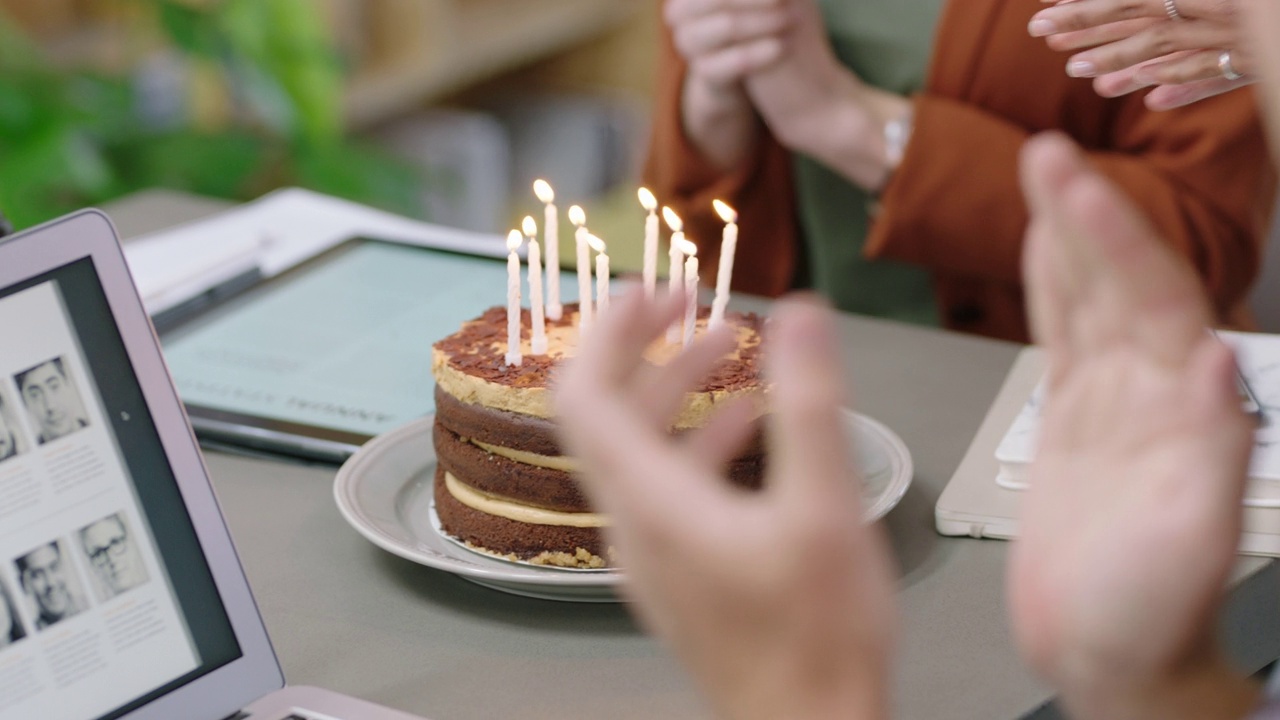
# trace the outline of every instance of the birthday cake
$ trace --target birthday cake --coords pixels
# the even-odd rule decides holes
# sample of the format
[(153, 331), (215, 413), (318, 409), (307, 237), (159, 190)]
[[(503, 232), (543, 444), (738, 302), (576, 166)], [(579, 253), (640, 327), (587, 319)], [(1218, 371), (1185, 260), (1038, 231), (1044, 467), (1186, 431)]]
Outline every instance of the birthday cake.
[[(601, 568), (613, 565), (613, 554), (601, 532), (609, 524), (606, 516), (593, 511), (573, 477), (577, 463), (562, 452), (556, 435), (549, 380), (560, 361), (575, 354), (577, 306), (570, 304), (559, 321), (546, 321), (547, 354), (531, 355), (529, 345), (531, 314), (523, 310), (523, 360), (519, 366), (506, 364), (507, 309), (494, 307), (433, 346), (436, 414), (433, 440), (438, 461), (434, 489), (435, 509), (443, 531), (478, 551), (535, 564), (579, 568)], [(759, 365), (762, 319), (754, 314), (728, 314), (725, 323), (737, 330), (738, 346), (688, 397), (672, 429), (677, 433), (704, 425), (718, 405), (741, 396), (761, 397), (763, 386)], [(759, 487), (763, 474), (763, 448), (758, 436), (728, 468), (729, 480), (746, 488)], [(680, 352), (680, 345), (658, 342), (645, 355), (650, 361), (661, 365)], [(705, 328), (705, 308), (698, 322)]]

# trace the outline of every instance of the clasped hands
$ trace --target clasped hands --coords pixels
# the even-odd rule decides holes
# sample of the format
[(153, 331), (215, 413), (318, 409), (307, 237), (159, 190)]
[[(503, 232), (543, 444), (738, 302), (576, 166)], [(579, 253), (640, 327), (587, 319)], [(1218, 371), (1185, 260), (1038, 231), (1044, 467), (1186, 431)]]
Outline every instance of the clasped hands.
[(758, 115), (783, 146), (819, 160), (867, 190), (878, 190), (889, 173), (883, 135), (884, 124), (909, 112), (909, 100), (867, 85), (836, 59), (816, 0), (667, 0), (663, 12), (676, 48), (689, 66), (682, 97), (686, 130), (702, 144), (710, 157), (727, 169), (744, 160), (754, 141), (745, 122)]

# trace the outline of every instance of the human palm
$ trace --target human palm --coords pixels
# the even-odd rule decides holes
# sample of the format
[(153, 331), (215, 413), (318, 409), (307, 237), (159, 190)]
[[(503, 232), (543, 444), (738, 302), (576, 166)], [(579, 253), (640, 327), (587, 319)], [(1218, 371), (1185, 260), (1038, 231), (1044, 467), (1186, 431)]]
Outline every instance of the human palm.
[[(1081, 717), (1181, 717), (1168, 710), (1194, 678), (1206, 688), (1233, 683), (1214, 636), (1214, 621), (1234, 557), (1242, 520), (1242, 497), (1252, 439), (1252, 423), (1241, 410), (1231, 352), (1205, 329), (1211, 317), (1193, 272), (1159, 241), (1150, 225), (1061, 138), (1033, 140), (1024, 154), (1024, 185), (1032, 213), (1025, 260), (1034, 330), (1049, 357), (1048, 388), (1039, 448), (1020, 512), (1019, 535), (1012, 552), (1008, 584), (1011, 617), (1018, 642), (1031, 664), (1061, 691), (1068, 709)], [(1199, 702), (1250, 697), (1247, 687), (1237, 695), (1208, 690), (1195, 696)], [(1160, 713), (1139, 712), (1162, 703)]]
[(887, 716), (894, 623), (892, 563), (878, 531), (862, 523), (860, 486), (840, 422), (841, 375), (829, 312), (808, 303), (781, 301), (771, 317), (766, 362), (770, 378), (769, 471), (763, 490), (748, 493), (727, 483), (723, 467), (755, 430), (752, 409), (741, 403), (722, 408), (706, 428), (675, 438), (667, 430), (688, 389), (734, 347), (733, 333), (724, 328), (710, 332), (666, 366), (659, 369), (642, 362), (642, 352), (679, 314), (674, 304), (663, 310), (645, 305), (634, 293), (611, 309), (557, 383), (557, 406), (566, 447), (582, 462), (584, 486), (613, 522), (609, 533), (626, 568), (627, 590), (646, 624), (669, 643), (704, 688), (721, 717), (740, 720), (788, 717), (873, 719)]
[(1012, 612), (1030, 661), (1065, 686), (1161, 675), (1202, 649), (1209, 637), (1239, 537), (1241, 485), (1246, 473), (1250, 434), (1233, 389), (1229, 353), (1207, 334), (1182, 367), (1164, 366), (1123, 342), (1080, 361), (1051, 391), (1029, 490), (1022, 507), (1020, 536), (1011, 561)]

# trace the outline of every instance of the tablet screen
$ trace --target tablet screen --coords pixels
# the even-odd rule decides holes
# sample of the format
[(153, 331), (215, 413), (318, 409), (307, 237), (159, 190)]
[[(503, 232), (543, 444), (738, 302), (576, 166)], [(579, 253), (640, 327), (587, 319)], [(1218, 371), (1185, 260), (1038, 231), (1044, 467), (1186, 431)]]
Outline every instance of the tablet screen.
[[(164, 335), (165, 357), (199, 434), (338, 461), (365, 440), (432, 412), (431, 344), (458, 329), (461, 323), (506, 300), (506, 268), (503, 260), (372, 240), (352, 240)], [(308, 439), (328, 441), (340, 454), (306, 451)], [(561, 282), (567, 301), (576, 299), (576, 284), (567, 274)]]

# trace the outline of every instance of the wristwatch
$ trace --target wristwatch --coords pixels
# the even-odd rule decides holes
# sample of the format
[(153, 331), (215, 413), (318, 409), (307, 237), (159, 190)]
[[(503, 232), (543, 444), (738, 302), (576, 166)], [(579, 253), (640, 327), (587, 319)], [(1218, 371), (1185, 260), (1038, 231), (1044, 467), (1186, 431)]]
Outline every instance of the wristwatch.
[(903, 159), (912, 133), (914, 116), (912, 110), (908, 109), (904, 114), (886, 122), (883, 129), (887, 166), (890, 176), (899, 167)]

